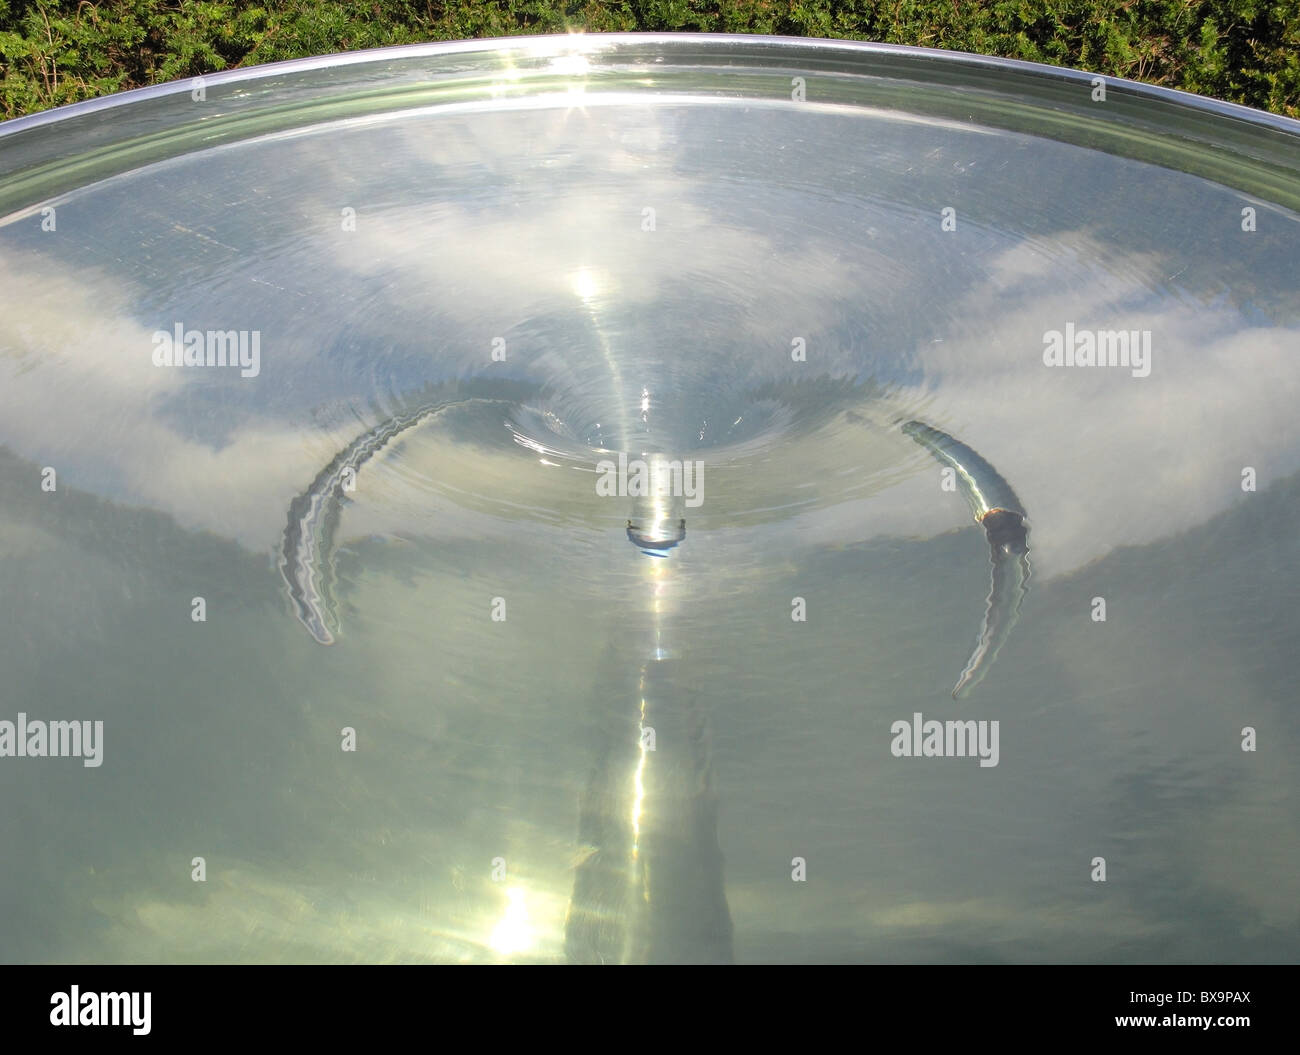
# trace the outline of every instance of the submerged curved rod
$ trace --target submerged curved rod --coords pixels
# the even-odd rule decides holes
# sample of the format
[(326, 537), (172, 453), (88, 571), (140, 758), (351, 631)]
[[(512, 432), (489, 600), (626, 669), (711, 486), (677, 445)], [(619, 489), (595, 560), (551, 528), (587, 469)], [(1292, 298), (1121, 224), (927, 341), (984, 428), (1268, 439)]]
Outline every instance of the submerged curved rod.
[(1004, 477), (979, 453), (943, 431), (918, 421), (903, 422), (900, 429), (932, 454), (944, 467), (951, 468), (976, 522), (984, 526), (991, 550), (991, 584), (979, 640), (953, 690), (953, 699), (964, 698), (985, 677), (1018, 620), (1031, 576), (1027, 539), (1028, 529), (1024, 505)]
[(340, 627), (335, 596), (334, 535), (341, 513), (343, 494), (354, 487), (356, 474), (363, 464), (403, 433), (443, 410), (472, 403), (503, 402), (517, 397), (506, 392), (518, 386), (496, 382), (491, 387), (498, 390), (487, 396), (488, 386), (448, 386), (422, 400), (411, 409), (384, 420), (352, 441), (317, 475), (309, 488), (290, 503), (278, 564), (295, 615), (319, 644), (333, 645)]

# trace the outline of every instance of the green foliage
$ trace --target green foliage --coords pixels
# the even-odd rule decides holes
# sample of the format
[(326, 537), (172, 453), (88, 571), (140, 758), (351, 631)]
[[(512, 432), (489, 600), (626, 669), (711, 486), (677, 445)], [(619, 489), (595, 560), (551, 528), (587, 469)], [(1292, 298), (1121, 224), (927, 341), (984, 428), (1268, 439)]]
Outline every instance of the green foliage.
[(967, 51), (1056, 64), (1173, 87), (1300, 117), (1300, 0), (369, 0), (0, 0), (0, 117), (10, 117), (121, 90), (224, 69), (310, 55), (431, 40), (572, 31), (716, 31), (864, 39)]

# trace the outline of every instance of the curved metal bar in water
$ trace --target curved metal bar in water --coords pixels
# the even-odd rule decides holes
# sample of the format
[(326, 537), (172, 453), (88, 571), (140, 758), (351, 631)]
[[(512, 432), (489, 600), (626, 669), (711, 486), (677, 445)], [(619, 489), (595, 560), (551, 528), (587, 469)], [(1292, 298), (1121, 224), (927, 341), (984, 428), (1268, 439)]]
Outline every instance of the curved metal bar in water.
[(345, 447), (317, 476), (308, 489), (291, 502), (282, 542), (279, 566), (295, 615), (320, 644), (333, 645), (340, 630), (334, 593), (334, 534), (339, 520), (344, 489), (362, 465), (400, 435), (442, 410), (475, 402), (506, 402), (518, 399), (522, 387), (509, 382), (490, 382), (482, 384), (467, 383), (445, 386), (409, 410), (389, 418), (362, 434)]
[(980, 638), (953, 691), (953, 699), (966, 697), (987, 673), (1018, 620), (1023, 602), (1027, 595), (1030, 576), (1030, 566), (1026, 550), (1016, 555), (999, 555), (998, 549), (994, 546), (992, 561), (992, 580)]
[(901, 430), (926, 449), (942, 464), (953, 469), (961, 491), (976, 521), (985, 528), (991, 550), (992, 577), (981, 634), (975, 648), (952, 692), (953, 698), (964, 698), (986, 675), (1018, 620), (1031, 575), (1028, 553), (1026, 516), (1023, 504), (1010, 485), (990, 463), (970, 447), (944, 432), (919, 421), (909, 421), (901, 425)]
[(1008, 483), (989, 462), (971, 448), (943, 431), (918, 421), (909, 421), (901, 425), (901, 430), (926, 449), (941, 463), (954, 470), (963, 494), (977, 522), (982, 522), (990, 512), (1001, 511), (1017, 513), (1024, 518), (1024, 505)]

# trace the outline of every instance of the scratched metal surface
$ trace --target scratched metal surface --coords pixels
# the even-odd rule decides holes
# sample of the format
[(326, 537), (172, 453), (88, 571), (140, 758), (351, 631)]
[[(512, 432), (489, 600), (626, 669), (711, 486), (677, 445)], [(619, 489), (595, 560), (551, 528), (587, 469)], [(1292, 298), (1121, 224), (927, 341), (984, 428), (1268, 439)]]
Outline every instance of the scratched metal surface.
[[(9, 961), (1278, 961), (1300, 953), (1300, 836), (1294, 667), (1300, 519), (1300, 131), (1294, 123), (1112, 80), (1102, 102), (1085, 75), (903, 49), (759, 39), (644, 36), (442, 45), (255, 70), (145, 93), (0, 128), (0, 721), (103, 721), (102, 761), (6, 756), (0, 724), (0, 958)], [(599, 491), (600, 463), (622, 452), (702, 464), (697, 497), (655, 507)], [(971, 757), (896, 757), (896, 724), (922, 720), (998, 722), (996, 766)], [(1047, 366), (1044, 335), (1070, 329), (1151, 333), (1143, 367)], [(240, 367), (156, 365), (156, 334), (256, 330), (258, 355)]]

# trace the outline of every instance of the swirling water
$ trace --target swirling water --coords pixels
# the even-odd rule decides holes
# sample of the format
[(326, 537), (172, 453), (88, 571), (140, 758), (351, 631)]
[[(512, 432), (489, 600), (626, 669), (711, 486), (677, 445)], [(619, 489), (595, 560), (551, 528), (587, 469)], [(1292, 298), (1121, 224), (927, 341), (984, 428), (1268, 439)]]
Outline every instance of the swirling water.
[[(554, 97), (532, 107), (452, 107), (322, 121), (152, 163), (58, 195), (55, 232), (32, 206), (0, 225), (0, 629), (6, 718), (104, 720), (103, 761), (1, 758), (5, 960), (1273, 960), (1295, 958), (1300, 907), (1294, 597), (1300, 595), (1300, 436), (1296, 423), (1300, 216), (1258, 199), (1259, 230), (1241, 232), (1242, 194), (1205, 178), (1028, 134), (867, 108)], [(1024, 502), (1035, 571), (1017, 624), (966, 699), (951, 693), (978, 642), (990, 584), (989, 539), (935, 459), (899, 427), (919, 419), (978, 451)], [(1043, 333), (1066, 325), (1152, 332), (1151, 372), (1044, 366)], [(917, 715), (999, 722), (998, 761), (894, 756), (894, 724)], [(258, 369), (155, 366), (156, 332), (257, 331)], [(696, 464), (699, 502), (601, 493), (619, 453)], [(663, 531), (657, 550), (629, 522)]]

